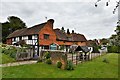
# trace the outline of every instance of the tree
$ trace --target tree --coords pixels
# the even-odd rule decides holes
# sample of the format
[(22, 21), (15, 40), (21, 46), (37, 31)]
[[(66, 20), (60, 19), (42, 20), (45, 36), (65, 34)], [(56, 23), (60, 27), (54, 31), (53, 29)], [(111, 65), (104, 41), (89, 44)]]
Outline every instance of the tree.
[[(117, 2), (117, 3), (113, 11), (113, 14), (115, 14), (115, 12), (120, 5), (120, 0), (115, 2)], [(95, 7), (99, 6), (97, 4), (97, 3), (103, 0), (97, 0), (97, 2), (95, 3)], [(109, 0), (106, 2), (106, 6), (109, 6), (109, 4), (111, 0)]]
[(14, 16), (10, 16), (9, 18), (8, 16), (8, 20), (10, 24), (12, 32), (18, 29), (26, 28), (26, 26), (24, 22), (19, 18)]
[(5, 43), (6, 42), (6, 38), (11, 32), (11, 30), (9, 22), (0, 23), (2, 24), (2, 42)]
[(119, 46), (120, 46), (120, 25), (117, 25), (116, 28), (115, 33), (116, 31), (116, 45)]
[(101, 45), (107, 45), (108, 42), (109, 44), (109, 40), (105, 38), (104, 38), (100, 40)]
[(112, 45), (116, 45), (116, 34), (112, 35), (109, 39), (109, 44)]
[(109, 40), (110, 40), (110, 46), (108, 46), (108, 51), (111, 52), (115, 52), (120, 53), (120, 19), (117, 26), (116, 27), (116, 31), (115, 29), (116, 34), (111, 36)]
[(18, 29), (26, 28), (26, 24), (19, 18), (14, 16), (10, 16), (9, 18), (8, 16), (8, 21), (3, 23), (1, 23), (2, 27), (2, 42), (5, 43), (6, 42), (6, 38), (9, 34)]

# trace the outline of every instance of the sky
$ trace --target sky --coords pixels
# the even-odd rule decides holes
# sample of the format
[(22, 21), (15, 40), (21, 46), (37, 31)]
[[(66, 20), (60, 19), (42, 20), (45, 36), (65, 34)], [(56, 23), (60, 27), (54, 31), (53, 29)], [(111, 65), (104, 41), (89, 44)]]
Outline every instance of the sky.
[[(105, 1), (108, 1), (106, 0), (102, 1), (98, 3), (98, 7), (95, 7), (94, 5), (97, 0), (58, 0), (35, 0), (26, 0), (22, 1), (18, 0), (2, 0), (0, 4), (1, 8), (0, 15), (0, 22), (6, 22), (9, 15), (10, 16), (16, 16), (26, 23), (27, 27), (31, 27), (33, 26), (47, 21), (49, 19), (53, 19), (55, 20), (54, 24), (54, 28), (59, 28), (64, 27), (66, 31), (68, 28), (70, 31), (70, 33), (73, 29), (76, 33), (84, 34), (87, 39), (95, 39), (108, 38), (113, 34), (115, 34), (114, 30), (115, 30), (117, 23), (118, 19), (118, 15), (120, 18), (120, 15), (117, 13), (120, 11), (116, 11), (116, 12), (114, 15), (112, 12), (114, 9), (116, 5), (116, 1), (114, 0), (110, 2), (109, 6), (105, 6)], [(45, 17), (47, 17), (47, 20), (46, 19)]]

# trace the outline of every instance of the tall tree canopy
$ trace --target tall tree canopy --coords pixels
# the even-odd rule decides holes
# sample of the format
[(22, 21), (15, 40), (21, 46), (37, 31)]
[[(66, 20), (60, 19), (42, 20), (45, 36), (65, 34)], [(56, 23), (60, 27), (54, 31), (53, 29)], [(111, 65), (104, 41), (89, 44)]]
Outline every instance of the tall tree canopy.
[(5, 43), (6, 42), (6, 38), (9, 34), (18, 29), (26, 28), (26, 24), (19, 18), (15, 16), (10, 16), (6, 19), (8, 19), (8, 21), (0, 24), (2, 24), (2, 42)]
[(116, 34), (111, 36), (110, 38), (112, 45), (119, 46), (120, 46), (120, 19), (117, 24), (119, 25), (117, 25), (115, 30)]

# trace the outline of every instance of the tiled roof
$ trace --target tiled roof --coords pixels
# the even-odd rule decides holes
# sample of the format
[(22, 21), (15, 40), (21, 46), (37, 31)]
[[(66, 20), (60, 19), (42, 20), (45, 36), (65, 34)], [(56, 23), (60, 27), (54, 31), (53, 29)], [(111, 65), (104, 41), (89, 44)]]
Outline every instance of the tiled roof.
[(58, 40), (62, 40), (67, 41), (68, 40), (66, 35), (67, 34), (63, 32), (59, 29), (54, 29), (55, 32)]
[(75, 41), (87, 41), (84, 35), (83, 34), (79, 34), (74, 33), (70, 34), (72, 35), (72, 40)]
[(88, 40), (87, 42), (87, 46), (99, 45), (98, 40)]
[(59, 29), (54, 29), (55, 33), (56, 33), (57, 39), (58, 40), (71, 41), (87, 41), (84, 35), (80, 34), (73, 33), (69, 34), (66, 33)]
[(43, 24), (39, 24), (29, 28), (25, 28), (18, 30), (17, 30), (10, 34), (7, 38), (15, 37), (20, 36), (28, 35), (35, 34), (39, 34), (39, 31), (43, 28), (46, 23), (41, 23)]

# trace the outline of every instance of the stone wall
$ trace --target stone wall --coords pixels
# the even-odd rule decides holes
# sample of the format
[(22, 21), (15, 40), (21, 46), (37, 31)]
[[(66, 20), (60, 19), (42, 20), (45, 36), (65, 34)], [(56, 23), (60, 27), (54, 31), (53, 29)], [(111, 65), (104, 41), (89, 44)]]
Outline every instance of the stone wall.
[(67, 56), (64, 52), (60, 51), (41, 51), (40, 57), (42, 58), (45, 54), (47, 52), (49, 52), (51, 55), (52, 64), (55, 64), (56, 65), (59, 60), (62, 64), (62, 67), (60, 68), (65, 69), (66, 68), (67, 62)]

